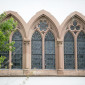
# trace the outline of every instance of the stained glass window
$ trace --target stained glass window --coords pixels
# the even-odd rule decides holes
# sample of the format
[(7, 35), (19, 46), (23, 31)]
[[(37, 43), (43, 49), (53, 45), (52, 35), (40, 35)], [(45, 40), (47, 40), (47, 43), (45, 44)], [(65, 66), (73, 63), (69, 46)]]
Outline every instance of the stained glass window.
[(55, 39), (53, 34), (51, 34), (53, 33), (49, 31), (46, 35), (45, 38), (45, 69), (55, 69)]
[(31, 46), (32, 51), (30, 52), (32, 52), (31, 61), (31, 68), (34, 69), (41, 69), (42, 67), (42, 39), (40, 33), (38, 31), (34, 31), (36, 32), (32, 35), (32, 42), (31, 40), (32, 44), (31, 43), (32, 48)]
[(77, 29), (75, 30), (80, 30), (80, 27), (81, 26), (77, 25), (77, 21), (75, 19), (73, 22), (73, 25), (70, 26), (71, 31), (72, 30)]
[(8, 52), (2, 51), (4, 52), (0, 52), (0, 57), (3, 56), (7, 57), (6, 58), (2, 64), (1, 62), (1, 68), (0, 66), (1, 69), (8, 68), (9, 64), (9, 52), (7, 51)]
[(48, 26), (46, 21), (40, 21), (40, 24), (38, 26), (40, 27), (40, 31), (44, 30), (45, 31), (46, 31)]
[(78, 62), (77, 61), (78, 67), (78, 69), (85, 69), (85, 33), (81, 32), (80, 32), (77, 38), (77, 58), (78, 56), (77, 60)]
[(15, 46), (15, 50), (16, 51), (12, 52), (12, 64), (13, 62), (12, 68), (15, 69), (21, 69), (22, 67), (22, 37), (19, 31), (18, 30), (13, 34), (12, 41), (15, 41), (14, 48)]
[(74, 52), (74, 39), (71, 33), (69, 32), (67, 32), (64, 38), (64, 69), (74, 69), (75, 68), (75, 64), (74, 61), (75, 63)]

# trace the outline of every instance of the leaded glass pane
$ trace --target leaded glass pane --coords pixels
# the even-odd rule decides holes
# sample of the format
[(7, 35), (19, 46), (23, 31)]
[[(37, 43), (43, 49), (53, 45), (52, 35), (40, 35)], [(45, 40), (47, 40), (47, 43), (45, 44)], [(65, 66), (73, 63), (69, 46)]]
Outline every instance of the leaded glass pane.
[(70, 27), (71, 30), (74, 30), (74, 26), (72, 24)]
[(42, 40), (41, 37), (40, 33), (37, 31), (36, 30), (32, 37), (32, 40), (35, 41), (41, 41)]
[(77, 61), (78, 67), (78, 69), (85, 69), (85, 34), (82, 32), (80, 32), (77, 38), (77, 55), (78, 59), (77, 57), (78, 63)]
[(15, 40), (22, 40), (22, 36), (19, 31), (16, 31), (13, 36), (12, 38), (13, 42)]
[(42, 44), (42, 41), (32, 41), (32, 54), (42, 54), (42, 48), (41, 50), (42, 46), (41, 48)]
[(74, 27), (75, 26), (77, 25), (77, 21), (75, 19), (73, 22)]
[(54, 51), (55, 46), (55, 42), (53, 41), (45, 41), (45, 54), (55, 54), (55, 49)]
[(54, 34), (53, 36), (52, 32), (49, 31), (46, 35), (45, 38), (45, 69), (55, 69), (55, 43)]
[(36, 30), (32, 37), (32, 42), (31, 40), (32, 43), (31, 48), (32, 46), (31, 50), (32, 48), (31, 53), (32, 51), (32, 57), (31, 55), (32, 59), (31, 57), (32, 62), (31, 60), (32, 66), (31, 65), (32, 69), (41, 69), (42, 67), (42, 41), (40, 33), (37, 31)]
[(46, 35), (45, 38), (46, 41), (54, 41), (55, 39), (53, 34), (51, 34), (53, 33), (49, 31)]
[(46, 31), (48, 26), (46, 21), (40, 21), (40, 24), (38, 26), (40, 27), (40, 31), (44, 30), (45, 31)]
[(12, 68), (17, 69), (21, 69), (22, 67), (22, 60), (21, 62), (22, 58), (22, 54), (14, 54), (12, 58), (13, 58), (12, 61), (13, 65)]
[(32, 69), (42, 69), (42, 55), (40, 54), (36, 54), (32, 55)]
[(74, 69), (75, 68), (75, 64), (74, 61), (75, 63), (74, 52), (74, 39), (71, 33), (69, 32), (67, 32), (64, 38), (64, 69)]
[(12, 39), (12, 41), (15, 41), (14, 48), (15, 46), (15, 50), (16, 51), (12, 52), (12, 61), (13, 65), (12, 68), (15, 69), (21, 69), (22, 67), (22, 37), (19, 31), (16, 31), (13, 36)]
[(80, 25), (76, 26), (76, 30), (80, 30), (80, 26), (78, 26)]

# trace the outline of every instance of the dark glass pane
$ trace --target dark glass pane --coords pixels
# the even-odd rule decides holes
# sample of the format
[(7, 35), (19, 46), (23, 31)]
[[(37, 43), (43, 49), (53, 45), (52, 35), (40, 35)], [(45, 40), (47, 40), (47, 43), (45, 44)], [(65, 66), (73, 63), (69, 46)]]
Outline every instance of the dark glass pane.
[(37, 26), (39, 26), (41, 31), (43, 30), (46, 31), (48, 26), (46, 22), (47, 21), (40, 21), (40, 24)]
[(74, 31), (75, 36), (77, 32), (78, 31)]
[(54, 55), (52, 54), (46, 54), (45, 57), (45, 69), (55, 69), (55, 53)]
[(53, 34), (51, 34), (53, 33), (49, 31), (46, 35), (45, 38), (46, 41), (54, 41), (55, 39)]
[(82, 32), (80, 32), (77, 39), (78, 42), (85, 42), (85, 34)]
[(67, 32), (64, 38), (64, 41), (67, 42), (74, 42), (74, 39), (71, 33), (69, 32)]
[(32, 54), (42, 54), (42, 48), (41, 50), (42, 46), (42, 41), (32, 41)]
[(15, 69), (21, 69), (22, 67), (22, 37), (19, 31), (16, 31), (13, 36), (12, 39), (12, 41), (15, 41), (14, 48), (15, 46), (15, 50), (16, 51), (12, 52), (12, 61), (13, 65), (12, 68)]
[(37, 31), (36, 30), (32, 37), (32, 41), (41, 41), (42, 40), (41, 37), (40, 33)]
[(15, 51), (13, 51), (17, 54), (22, 54), (22, 41), (20, 40), (16, 41), (18, 40), (15, 40), (15, 45), (14, 43)]
[(22, 54), (16, 54), (12, 55), (13, 57), (12, 58), (12, 62), (13, 64), (12, 68), (17, 69), (21, 69), (22, 67)]
[(77, 55), (78, 59), (77, 57), (78, 61), (78, 63), (77, 61), (78, 65), (78, 69), (85, 69), (85, 34), (82, 32), (80, 32), (77, 38)]
[(32, 55), (32, 69), (42, 69), (42, 55), (40, 54), (36, 54)]
[(55, 43), (54, 34), (53, 36), (52, 32), (49, 31), (46, 35), (45, 38), (45, 69), (55, 69)]
[(76, 30), (80, 30), (80, 26), (76, 26)]
[(75, 68), (75, 64), (74, 61), (75, 63), (74, 52), (74, 39), (71, 33), (69, 32), (67, 32), (64, 38), (64, 69), (74, 69)]
[(77, 25), (77, 21), (75, 19), (73, 22), (74, 27), (75, 26)]
[(72, 24), (70, 27), (71, 30), (74, 30), (74, 26)]
[(55, 41), (45, 41), (45, 54), (55, 54), (55, 49), (54, 51), (55, 45)]
[(75, 64), (74, 61), (75, 63), (74, 59), (74, 55), (70, 54), (71, 55), (67, 54), (64, 54), (64, 68), (67, 69), (74, 69), (75, 68)]
[(42, 67), (42, 41), (40, 33), (37, 31), (36, 30), (32, 37), (31, 46), (31, 53), (32, 51), (31, 61), (32, 65), (31, 63), (32, 67), (31, 65), (32, 69), (41, 69)]
[(64, 54), (74, 54), (74, 42), (68, 42), (64, 41)]
[(22, 40), (22, 37), (19, 31), (16, 31), (13, 35), (12, 39), (13, 41), (16, 40)]

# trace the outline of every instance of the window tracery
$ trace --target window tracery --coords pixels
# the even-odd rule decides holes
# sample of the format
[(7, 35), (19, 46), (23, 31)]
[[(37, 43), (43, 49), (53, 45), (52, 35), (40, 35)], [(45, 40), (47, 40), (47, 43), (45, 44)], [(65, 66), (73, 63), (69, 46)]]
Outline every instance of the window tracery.
[[(71, 34), (69, 38), (69, 35), (66, 34), (64, 38), (64, 64), (64, 68), (67, 68), (65, 67), (69, 65), (65, 63), (67, 62), (65, 62), (66, 60), (66, 55), (65, 57), (66, 51), (66, 50), (69, 51), (69, 49), (67, 49), (69, 46), (70, 50), (72, 50), (73, 50), (74, 54), (75, 57), (74, 57), (73, 61), (75, 62), (76, 60), (77, 63), (73, 63), (73, 65), (77, 67), (74, 68), (81, 69), (85, 69), (85, 65), (84, 60), (85, 60), (84, 55), (84, 48), (85, 44), (84, 46), (85, 41), (84, 43), (85, 38), (84, 40), (85, 36), (84, 29), (83, 30), (84, 24), (83, 25), (82, 21), (78, 20), (80, 19), (74, 18), (73, 21), (72, 19), (68, 25), (66, 30), (70, 31), (72, 33), (73, 37), (75, 40), (75, 41), (71, 40)], [(73, 41), (74, 42), (73, 45), (77, 48), (74, 48), (74, 50), (70, 48), (72, 48), (72, 45), (70, 44), (68, 46), (68, 43), (65, 42), (68, 42), (69, 40), (69, 43), (71, 43)], [(69, 62), (71, 58), (70, 58), (66, 61), (68, 62)], [(68, 40), (65, 39), (66, 38), (68, 38)], [(81, 32), (82, 31), (84, 32)], [(78, 44), (75, 44), (76, 43)]]
[[(55, 69), (55, 39), (53, 33), (51, 32), (53, 26), (51, 25), (50, 21), (44, 17), (42, 17), (36, 23), (34, 26), (35, 33), (33, 34), (33, 36), (32, 36), (32, 50), (31, 51), (32, 51), (32, 65), (33, 65), (32, 68), (33, 68), (33, 66), (36, 67), (39, 69), (39, 68), (43, 68), (43, 69)], [(33, 65), (34, 62), (37, 62), (37, 60), (35, 59), (37, 54), (38, 55), (38, 52), (40, 53), (41, 52), (41, 55), (40, 56), (42, 57), (43, 60), (40, 60), (41, 63), (40, 65), (43, 65), (39, 67), (38, 65), (37, 66), (34, 66), (35, 64)], [(40, 35), (37, 34), (40, 32), (42, 36), (42, 40), (40, 40), (40, 44), (38, 44), (39, 42), (38, 39), (37, 40), (35, 43), (34, 40), (37, 38), (37, 35), (39, 37)], [(33, 57), (33, 49), (34, 49), (34, 47), (36, 47), (36, 51), (34, 51), (34, 52), (36, 52), (36, 55)], [(39, 47), (39, 49), (38, 52), (36, 52), (37, 51), (37, 48)], [(42, 49), (45, 49), (41, 51), (41, 47)], [(39, 31), (38, 33), (36, 33), (37, 31)], [(38, 44), (38, 47), (37, 47), (37, 44)], [(38, 58), (40, 57), (38, 56)], [(35, 34), (36, 33), (36, 35)], [(33, 39), (35, 39), (33, 40)], [(42, 42), (42, 43), (41, 43)], [(36, 44), (37, 43), (37, 44)], [(39, 61), (39, 60), (38, 60)], [(38, 66), (38, 67), (37, 66)]]
[(70, 30), (74, 35), (75, 33), (74, 37), (75, 36), (82, 30), (83, 30), (83, 24), (78, 18), (74, 17), (69, 23), (67, 26), (66, 30)]
[(49, 30), (51, 29), (51, 31), (54, 27), (50, 21), (45, 17), (44, 16), (42, 17), (38, 20), (36, 22), (34, 26), (32, 27), (36, 30), (38, 30), (43, 34)]

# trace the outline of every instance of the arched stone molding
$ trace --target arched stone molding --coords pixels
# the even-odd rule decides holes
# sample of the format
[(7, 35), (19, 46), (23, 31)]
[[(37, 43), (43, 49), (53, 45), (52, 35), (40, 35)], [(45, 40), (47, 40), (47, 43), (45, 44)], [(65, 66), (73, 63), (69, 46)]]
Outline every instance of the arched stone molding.
[[(42, 49), (44, 50), (44, 47), (43, 46), (44, 46), (44, 39), (46, 34), (48, 31), (51, 31), (52, 32), (55, 38), (55, 51), (56, 51), (56, 55), (55, 58), (56, 58), (56, 62), (59, 62), (57, 61), (58, 59), (57, 57), (58, 56), (58, 53), (57, 53), (57, 44), (56, 44), (57, 38), (59, 38), (59, 24), (56, 19), (49, 13), (47, 11), (44, 10), (39, 11), (38, 13), (36, 13), (36, 15), (31, 18), (31, 20), (27, 24), (28, 29), (27, 29), (28, 31), (27, 32), (28, 32), (28, 38), (30, 42), (31, 42), (31, 39), (34, 32), (37, 30), (37, 31), (39, 31), (40, 33), (43, 37), (42, 37), (42, 42), (43, 44), (42, 45), (43, 45), (42, 47), (43, 47)], [(40, 24), (40, 21), (42, 20), (42, 23), (44, 20), (46, 20), (47, 25), (48, 25), (47, 29), (44, 31), (44, 30), (40, 30), (40, 27), (37, 26)], [(30, 61), (29, 62), (31, 62), (31, 43), (29, 44), (29, 59)], [(56, 69), (58, 68), (58, 64), (56, 64)], [(29, 68), (31, 69), (31, 64)], [(44, 52), (44, 51), (43, 51)], [(43, 53), (44, 54), (44, 53)], [(44, 66), (44, 65), (43, 66)]]
[(42, 10), (38, 12), (37, 11), (36, 16), (35, 14), (27, 24), (27, 27), (28, 35), (30, 35), (30, 32), (33, 28), (32, 27), (35, 23), (38, 19), (39, 21), (39, 18), (43, 17), (43, 16), (47, 18), (55, 27), (56, 33), (58, 38), (59, 36), (59, 24), (57, 20), (48, 12), (44, 10)]
[[(11, 11), (7, 11), (6, 14), (6, 19), (11, 18), (9, 17), (13, 17), (16, 22), (17, 20), (18, 25), (16, 26), (15, 31), (17, 30), (21, 33), (23, 41), (22, 42), (23, 49), (22, 50), (23, 54), (22, 59), (22, 69), (25, 69), (26, 67), (26, 62), (25, 64), (26, 60), (26, 46), (28, 42), (28, 40), (26, 38), (26, 30), (25, 32), (26, 27), (26, 23), (25, 22), (17, 12)], [(10, 67), (11, 61), (11, 56), (12, 52), (10, 50), (9, 54), (9, 58), (10, 64), (9, 62), (9, 67), (11, 70), (11, 65)], [(10, 37), (9, 42), (13, 41), (12, 40), (12, 37), (14, 33), (13, 31)]]
[[(84, 16), (78, 12), (76, 11), (72, 13), (63, 21), (63, 23), (61, 25), (61, 34), (60, 32), (61, 35), (60, 40), (63, 41), (62, 47), (62, 51), (61, 52), (63, 51), (63, 55), (62, 55), (64, 58), (64, 37), (65, 35), (68, 31), (73, 35), (74, 39), (74, 49), (75, 55), (74, 53), (75, 59), (75, 69), (77, 72), (77, 37), (80, 32), (81, 31), (85, 31), (85, 16)], [(79, 26), (79, 27), (78, 31), (76, 27), (74, 27), (74, 25), (74, 21), (76, 21), (76, 25), (75, 26)], [(70, 27), (73, 26), (73, 29)], [(63, 58), (61, 59), (65, 60)], [(64, 60), (63, 62), (64, 65)]]
[(17, 12), (11, 11), (6, 11), (6, 16), (7, 14), (6, 18), (10, 18), (12, 16), (18, 23), (17, 28), (23, 31), (24, 37), (26, 37), (26, 30), (25, 32), (26, 27), (26, 23), (25, 22)]
[(81, 28), (85, 27), (84, 25), (85, 23), (85, 16), (80, 13), (76, 11), (75, 11), (68, 16), (67, 17), (63, 22), (60, 27), (61, 31), (60, 29), (60, 38), (63, 40), (64, 37), (67, 30), (68, 30), (68, 26), (67, 25), (71, 22), (69, 21), (74, 20), (75, 17), (77, 19), (82, 22), (79, 22), (82, 24), (83, 22), (83, 27)]

